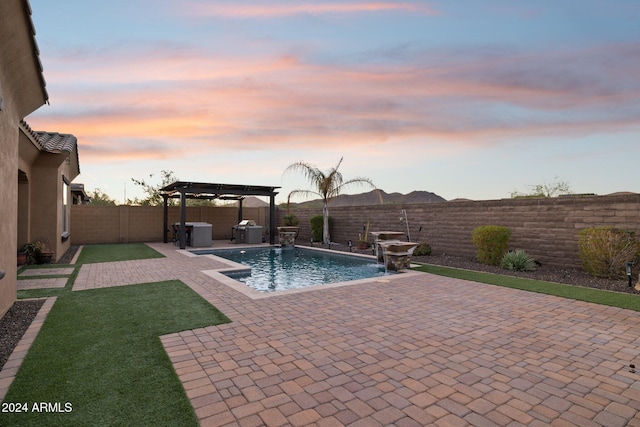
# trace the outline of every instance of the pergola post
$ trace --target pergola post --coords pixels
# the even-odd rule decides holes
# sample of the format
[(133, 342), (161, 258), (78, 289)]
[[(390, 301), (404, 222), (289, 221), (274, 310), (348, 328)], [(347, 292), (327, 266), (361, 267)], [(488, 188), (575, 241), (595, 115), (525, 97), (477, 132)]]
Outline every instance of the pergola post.
[(165, 194), (162, 195), (163, 199), (163, 228), (164, 226), (163, 241), (164, 243), (168, 243), (168, 231), (169, 233), (168, 224), (168, 196)]
[(184, 188), (179, 190), (180, 194), (180, 233), (179, 231), (180, 237), (180, 249), (186, 249), (186, 223), (186, 188)]
[(269, 224), (270, 230), (269, 243), (272, 245), (276, 244), (275, 243), (275, 194), (277, 193), (271, 193), (270, 196), (270, 213)]

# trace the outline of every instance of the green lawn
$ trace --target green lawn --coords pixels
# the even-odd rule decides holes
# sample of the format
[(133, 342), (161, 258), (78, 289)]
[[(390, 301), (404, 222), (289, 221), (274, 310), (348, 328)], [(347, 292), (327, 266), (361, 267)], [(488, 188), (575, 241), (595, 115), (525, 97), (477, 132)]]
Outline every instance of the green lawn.
[[(158, 337), (170, 333), (229, 322), (228, 318), (179, 280), (72, 292), (72, 287), (82, 263), (104, 262), (163, 257), (160, 253), (143, 244), (117, 244), (113, 245), (89, 245), (84, 247), (65, 288), (18, 291), (19, 298), (58, 296), (57, 300), (29, 351), (3, 402), (27, 403), (28, 413), (0, 413), (0, 425), (41, 426), (77, 426), (100, 425), (147, 426), (197, 426), (197, 420), (184, 390)], [(34, 412), (32, 405), (47, 402), (58, 406), (60, 413)]]
[(150, 247), (142, 243), (131, 243), (129, 244), (116, 244), (90, 245), (84, 246), (78, 258), (77, 263), (79, 264), (133, 260), (157, 258), (161, 258), (165, 256)]
[(503, 275), (425, 264), (413, 270), (421, 271), (438, 275), (518, 289), (552, 295), (610, 306), (640, 311), (640, 299), (637, 295), (601, 290), (592, 288), (569, 285)]
[(2, 414), (2, 425), (41, 426), (77, 425), (170, 426), (197, 426), (196, 418), (188, 399), (161, 344), (159, 335), (228, 322), (226, 317), (180, 281), (163, 282), (66, 293), (59, 297), (28, 354), (4, 402), (53, 402), (70, 403), (73, 411), (65, 413)]

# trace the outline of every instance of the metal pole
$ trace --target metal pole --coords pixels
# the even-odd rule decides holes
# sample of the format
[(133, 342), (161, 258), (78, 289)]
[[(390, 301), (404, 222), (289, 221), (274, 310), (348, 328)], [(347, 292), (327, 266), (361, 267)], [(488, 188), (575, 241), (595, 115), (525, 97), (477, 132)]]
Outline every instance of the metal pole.
[(407, 231), (407, 238), (410, 243), (411, 240), (410, 234), (409, 227), (406, 210), (404, 209), (402, 209), (402, 213), (404, 214), (404, 220), (406, 225)]

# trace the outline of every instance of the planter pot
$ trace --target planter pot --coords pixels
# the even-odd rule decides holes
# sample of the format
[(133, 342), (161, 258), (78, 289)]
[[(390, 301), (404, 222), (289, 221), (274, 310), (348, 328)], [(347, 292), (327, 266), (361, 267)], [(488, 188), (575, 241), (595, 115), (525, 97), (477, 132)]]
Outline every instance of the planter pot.
[(17, 255), (17, 266), (21, 266), (27, 263), (27, 254), (23, 252), (18, 252)]
[(39, 264), (49, 264), (51, 261), (53, 256), (53, 252), (41, 252), (36, 255), (36, 262)]
[(366, 250), (370, 248), (370, 243), (365, 241), (356, 241), (355, 247), (359, 250)]

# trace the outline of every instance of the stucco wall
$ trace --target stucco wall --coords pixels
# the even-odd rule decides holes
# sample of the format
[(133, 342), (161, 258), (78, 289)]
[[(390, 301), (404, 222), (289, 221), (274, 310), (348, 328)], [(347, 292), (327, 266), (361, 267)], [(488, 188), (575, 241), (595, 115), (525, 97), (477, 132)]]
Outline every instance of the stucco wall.
[[(5, 271), (5, 276), (0, 282), (0, 317), (10, 308), (16, 298), (16, 275), (17, 271), (16, 264), (17, 242), (17, 196), (18, 186), (17, 181), (18, 135), (17, 118), (9, 102), (5, 98), (3, 108), (0, 112), (0, 183), (0, 201), (0, 242), (0, 270)], [(4, 98), (6, 93), (3, 89), (2, 76), (0, 71), (0, 95)]]
[[(163, 207), (129, 206), (96, 206), (90, 205), (72, 205), (71, 212), (71, 240), (73, 244), (86, 244), (109, 243), (163, 241)], [(216, 240), (231, 238), (231, 228), (238, 223), (238, 209), (234, 207), (188, 207), (186, 211), (187, 215), (187, 221), (200, 222), (207, 222), (212, 224), (212, 238)], [(268, 225), (267, 208), (250, 208), (244, 207), (243, 212), (244, 219), (251, 219), (264, 227)], [(169, 207), (169, 225), (179, 221), (179, 207)]]
[[(580, 267), (577, 245), (577, 235), (581, 229), (594, 226), (612, 226), (630, 229), (640, 232), (640, 194), (631, 195), (491, 200), (487, 201), (457, 201), (426, 204), (328, 208), (334, 224), (331, 240), (344, 244), (349, 240), (356, 241), (364, 226), (370, 221), (370, 231), (385, 230), (406, 232), (406, 228), (400, 220), (402, 209), (406, 209), (412, 238), (430, 243), (435, 253), (448, 253), (465, 256), (475, 256), (475, 249), (471, 240), (471, 233), (474, 228), (483, 225), (500, 225), (509, 227), (512, 232), (510, 243), (511, 249), (523, 249), (543, 263), (571, 267)], [(310, 241), (309, 217), (321, 214), (321, 209), (293, 209), (290, 211), (300, 219), (300, 241)], [(422, 232), (418, 232), (419, 226), (423, 227)]]

